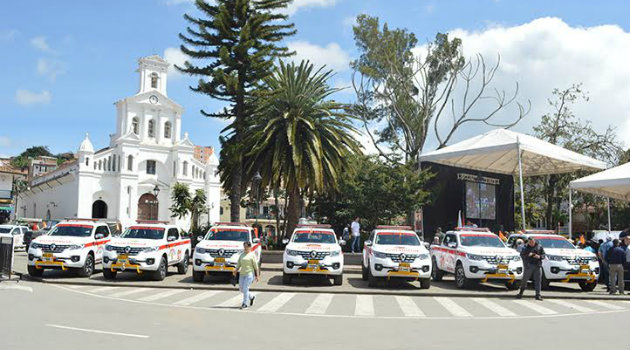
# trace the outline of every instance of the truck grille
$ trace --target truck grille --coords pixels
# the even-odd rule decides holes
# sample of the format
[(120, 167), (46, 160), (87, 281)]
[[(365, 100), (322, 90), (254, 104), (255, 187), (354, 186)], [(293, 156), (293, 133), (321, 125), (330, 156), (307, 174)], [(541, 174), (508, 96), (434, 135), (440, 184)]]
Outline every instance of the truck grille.
[(211, 255), (212, 258), (221, 257), (228, 258), (232, 257), (232, 255), (236, 254), (240, 251), (239, 250), (235, 250), (215, 249), (206, 249), (206, 252)]
[(485, 258), (488, 263), (493, 264), (506, 264), (510, 262), (512, 260), (514, 260), (514, 257), (506, 256), (486, 256)]
[(576, 258), (570, 258), (565, 260), (570, 264), (576, 265), (581, 264), (589, 264), (590, 259), (588, 258), (574, 257)]
[(297, 251), (298, 256), (299, 254), (303, 259), (308, 260), (321, 260), (330, 255), (330, 252), (326, 252), (308, 251)]
[(144, 249), (145, 248), (136, 248), (138, 247), (131, 248), (131, 246), (128, 252), (126, 250), (127, 247), (122, 247), (112, 246), (111, 248), (118, 254), (126, 254), (132, 256), (132, 255), (136, 255)]
[(69, 247), (71, 246), (69, 245), (58, 245), (52, 244), (50, 245), (40, 245), (41, 248), (43, 252), (52, 253), (60, 253), (62, 252)]
[(417, 257), (418, 259), (418, 255), (410, 254), (386, 254), (388, 258), (389, 258), (394, 262), (400, 263), (401, 262), (405, 262), (409, 263), (413, 262)]

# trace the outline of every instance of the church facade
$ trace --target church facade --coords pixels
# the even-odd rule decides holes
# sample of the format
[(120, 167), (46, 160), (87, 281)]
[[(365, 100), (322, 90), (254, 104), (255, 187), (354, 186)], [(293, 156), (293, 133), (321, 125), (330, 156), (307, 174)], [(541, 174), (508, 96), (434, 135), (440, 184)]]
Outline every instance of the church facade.
[(79, 148), (74, 161), (65, 163), (55, 170), (33, 178), (27, 191), (21, 194), (16, 212), (17, 216), (50, 220), (67, 218), (104, 218), (120, 221), (124, 228), (138, 220), (153, 220), (168, 221), (187, 229), (190, 225), (190, 218), (172, 218), (170, 213), (172, 187), (176, 183), (188, 184), (192, 196), (197, 189), (203, 189), (207, 197), (208, 208), (202, 220), (212, 222), (218, 221), (220, 216), (220, 183), (217, 172), (218, 160), (215, 154), (209, 155), (205, 161), (194, 157), (195, 146), (184, 132), (182, 137), (181, 120), (184, 108), (167, 97), (167, 71), (169, 63), (155, 55), (139, 59), (140, 88), (137, 94), (116, 102), (116, 130), (110, 137), (109, 146), (95, 151), (87, 133)]

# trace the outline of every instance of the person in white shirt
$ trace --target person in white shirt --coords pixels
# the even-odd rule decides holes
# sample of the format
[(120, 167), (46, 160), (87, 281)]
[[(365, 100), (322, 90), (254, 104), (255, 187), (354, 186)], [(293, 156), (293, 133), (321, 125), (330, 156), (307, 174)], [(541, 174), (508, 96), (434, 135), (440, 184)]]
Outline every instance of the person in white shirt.
[(361, 252), (360, 245), (360, 228), (359, 217), (356, 217), (354, 221), (352, 222), (351, 227), (351, 234), (353, 239), (351, 247), (351, 251), (354, 252)]

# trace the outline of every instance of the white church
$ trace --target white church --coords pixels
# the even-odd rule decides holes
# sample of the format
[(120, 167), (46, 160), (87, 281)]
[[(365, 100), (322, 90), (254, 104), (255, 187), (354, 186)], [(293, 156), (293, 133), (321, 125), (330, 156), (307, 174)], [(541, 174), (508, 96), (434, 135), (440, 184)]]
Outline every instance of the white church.
[(196, 189), (205, 189), (208, 205), (207, 216), (202, 217), (202, 223), (220, 221), (220, 181), (217, 174), (218, 160), (213, 153), (206, 162), (194, 157), (194, 145), (185, 132), (182, 139), (181, 120), (184, 108), (167, 97), (167, 71), (169, 63), (156, 55), (139, 59), (139, 71), (140, 85), (138, 93), (115, 103), (117, 113), (116, 132), (110, 135), (109, 146), (95, 151), (87, 133), (79, 148), (74, 161), (66, 163), (55, 170), (32, 179), (28, 191), (20, 194), (16, 216), (51, 220), (67, 218), (104, 218), (121, 221), (123, 228), (139, 220), (153, 220), (168, 221), (188, 230), (191, 218), (176, 219), (171, 217), (171, 186), (177, 182), (187, 184), (193, 196)]

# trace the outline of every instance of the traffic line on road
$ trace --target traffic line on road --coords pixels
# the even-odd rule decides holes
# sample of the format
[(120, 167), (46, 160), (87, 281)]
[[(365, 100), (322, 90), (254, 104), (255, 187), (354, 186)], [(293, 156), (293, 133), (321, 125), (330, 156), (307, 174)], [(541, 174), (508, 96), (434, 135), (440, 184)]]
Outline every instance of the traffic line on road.
[(612, 310), (627, 310), (624, 307), (607, 302), (600, 301), (596, 300), (585, 300), (588, 302), (592, 304)]
[(332, 300), (334, 295), (326, 293), (327, 294), (319, 294), (307, 309), (305, 312), (307, 314), (325, 314)]
[(406, 317), (425, 317), (425, 315), (413, 300), (410, 296), (394, 296), (401, 310)]
[(538, 304), (536, 304), (540, 302), (536, 302), (524, 300), (515, 300), (514, 302), (520, 305), (536, 312), (544, 315), (548, 315), (557, 314), (557, 312), (553, 310), (549, 309)]
[(435, 300), (450, 313), (454, 316), (459, 317), (471, 317), (474, 316), (450, 298), (446, 297), (434, 297), (434, 301)]
[(214, 296), (220, 293), (221, 293), (221, 291), (217, 291), (211, 290), (210, 291), (206, 291), (188, 298), (182, 299), (174, 303), (174, 305), (182, 306), (186, 306), (199, 302), (203, 300)]
[(51, 324), (46, 324), (46, 326), (56, 328), (70, 330), (85, 332), (102, 334), (115, 335), (129, 337), (140, 338), (144, 338), (145, 339), (150, 337), (146, 335), (133, 334), (127, 333), (114, 332), (98, 330), (90, 329), (79, 328), (66, 326)]
[(108, 286), (106, 287), (101, 287), (97, 288), (87, 291), (89, 293), (99, 293), (113, 290), (118, 288), (119, 287)]
[(185, 290), (180, 290), (174, 289), (176, 290), (168, 290), (163, 292), (148, 296), (138, 299), (139, 301), (150, 302), (156, 301), (160, 299), (166, 298), (171, 296), (185, 292)]
[(563, 300), (555, 299), (548, 299), (548, 302), (554, 303), (561, 306), (581, 312), (587, 313), (594, 312), (594, 310), (590, 308)]
[(133, 294), (137, 294), (143, 292), (152, 291), (152, 289), (150, 289), (138, 287), (139, 288), (135, 288), (127, 289), (123, 291), (114, 293), (109, 295), (111, 297), (119, 297), (128, 296)]
[(0, 285), (0, 290), (17, 290), (24, 291), (32, 293), (33, 291), (32, 287), (19, 285), (15, 284), (8, 284), (4, 285)]
[(237, 307), (241, 305), (243, 297), (242, 294), (239, 294), (235, 296), (215, 306), (215, 307), (222, 308), (233, 307)]
[(374, 316), (375, 312), (374, 311), (373, 299), (372, 295), (356, 295), (355, 311), (354, 316)]
[(278, 295), (273, 299), (265, 304), (260, 308), (259, 307), (258, 311), (263, 312), (274, 312), (281, 308), (284, 305), (296, 295), (296, 293), (282, 293)]
[(500, 316), (508, 317), (512, 317), (517, 316), (516, 313), (515, 313), (508, 309), (486, 298), (471, 298), (473, 301), (481, 305)]

